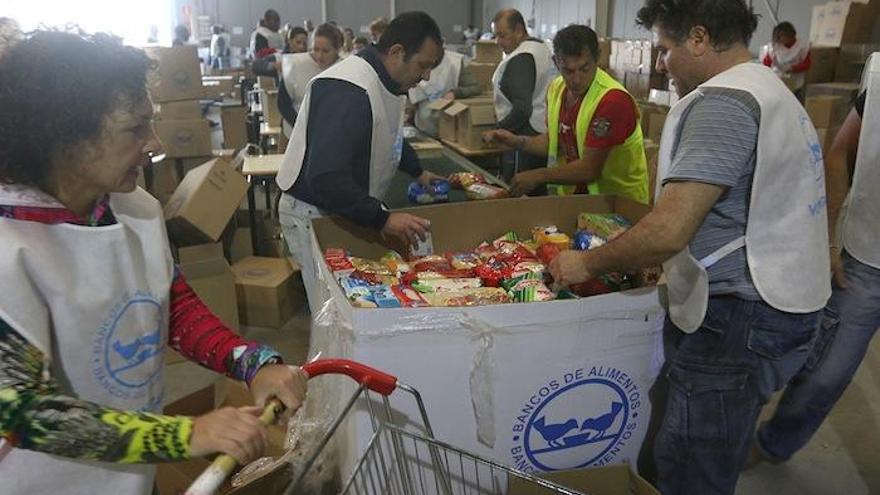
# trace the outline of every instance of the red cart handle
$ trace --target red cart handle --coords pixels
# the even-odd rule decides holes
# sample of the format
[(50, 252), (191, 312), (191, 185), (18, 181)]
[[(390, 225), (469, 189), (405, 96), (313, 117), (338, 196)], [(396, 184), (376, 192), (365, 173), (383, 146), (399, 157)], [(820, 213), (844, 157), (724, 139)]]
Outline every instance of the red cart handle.
[(343, 374), (350, 377), (360, 384), (372, 391), (388, 397), (397, 387), (397, 378), (391, 375), (357, 362), (344, 359), (322, 359), (303, 364), (302, 368), (310, 378), (325, 374)]

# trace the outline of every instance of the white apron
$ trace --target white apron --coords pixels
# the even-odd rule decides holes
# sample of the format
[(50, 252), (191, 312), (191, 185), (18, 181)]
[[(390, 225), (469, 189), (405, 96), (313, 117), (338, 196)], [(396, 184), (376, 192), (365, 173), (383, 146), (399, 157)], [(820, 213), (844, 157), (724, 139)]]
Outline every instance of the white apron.
[(503, 59), (494, 72), (492, 79), (495, 108), (497, 120), (501, 121), (509, 115), (513, 107), (508, 98), (501, 92), (500, 85), (507, 65), (512, 58), (522, 53), (529, 53), (534, 57), (536, 72), (536, 82), (532, 100), (532, 112), (529, 122), (532, 128), (539, 133), (547, 132), (546, 120), (547, 108), (546, 103), (547, 89), (557, 74), (550, 50), (545, 42), (533, 40), (525, 40), (517, 48)]
[(843, 245), (849, 254), (859, 261), (874, 268), (880, 269), (880, 201), (880, 141), (877, 137), (880, 130), (880, 67), (880, 53), (873, 53), (869, 59), (862, 80), (862, 90), (866, 91), (866, 100), (862, 120), (857, 158), (852, 183), (842, 215), (842, 237)]
[[(294, 110), (298, 113), (301, 107), (309, 81), (314, 77), (323, 71), (313, 58), (310, 53), (298, 53), (296, 54), (284, 54), (281, 59), (282, 63), (282, 75), (283, 83), (294, 105)], [(285, 135), (289, 137), (292, 132), (292, 126), (285, 121), (283, 123)]]
[(702, 95), (702, 88), (714, 87), (738, 89), (749, 92), (761, 107), (756, 163), (745, 235), (701, 260), (696, 260), (687, 248), (663, 264), (668, 283), (669, 315), (678, 328), (688, 333), (698, 330), (704, 318), (708, 302), (708, 267), (738, 249), (745, 247), (748, 266), (756, 289), (764, 301), (778, 310), (791, 313), (806, 313), (822, 309), (830, 295), (830, 267), (828, 251), (825, 184), (822, 155), (816, 132), (807, 115), (794, 96), (769, 69), (760, 64), (744, 63), (716, 76), (678, 102), (669, 112), (661, 140), (656, 194), (659, 199), (663, 179), (669, 175), (673, 148), (683, 112)]
[[(168, 332), (169, 297), (173, 268), (161, 207), (156, 200), (142, 189), (128, 194), (112, 194), (110, 204), (118, 223), (112, 226), (92, 227), (64, 224), (51, 225), (0, 218), (0, 275), (4, 287), (17, 287), (0, 298), (0, 316), (47, 357), (46, 368), (60, 385), (62, 393), (121, 410), (161, 411), (163, 392), (163, 364)], [(14, 448), (0, 462), (1, 493), (6, 494), (151, 494), (155, 468), (149, 465), (126, 465), (75, 460)], [(54, 199), (34, 189), (0, 185), (0, 204), (30, 206), (59, 205)], [(100, 442), (101, 431), (94, 431), (93, 438)]]
[(810, 46), (809, 42), (798, 39), (792, 47), (785, 47), (783, 44), (773, 43), (769, 45), (769, 54), (773, 62), (772, 69), (777, 76), (791, 78), (791, 90), (799, 90), (805, 85), (806, 77), (806, 73), (786, 74), (792, 67), (804, 61), (809, 54), (810, 50)]
[(279, 52), (283, 51), (284, 47), (284, 41), (281, 33), (273, 31), (263, 26), (258, 26), (252, 34), (250, 40), (249, 48), (251, 57), (256, 57), (256, 38), (258, 34), (262, 36), (267, 40), (269, 48), (272, 48)]
[(438, 133), (438, 125), (439, 113), (429, 108), (431, 103), (441, 98), (450, 91), (458, 87), (460, 78), (462, 64), (464, 59), (463, 55), (446, 50), (441, 64), (431, 72), (430, 80), (422, 81), (415, 87), (409, 90), (409, 98), (411, 103), (416, 106), (415, 119), (415, 126), (427, 134), (437, 137)]
[[(384, 87), (378, 75), (369, 63), (361, 57), (355, 56), (343, 60), (314, 78), (310, 82), (293, 130), (293, 135), (287, 149), (276, 181), (283, 192), (291, 188), (300, 174), (305, 155), (311, 85), (316, 81), (322, 79), (336, 79), (350, 82), (364, 89), (369, 99), (372, 112), (372, 136), (370, 154), (369, 193), (373, 198), (383, 199), (398, 168), (401, 157), (403, 144), (403, 124), (405, 97), (393, 94)], [(352, 125), (364, 125), (364, 123), (352, 123)]]

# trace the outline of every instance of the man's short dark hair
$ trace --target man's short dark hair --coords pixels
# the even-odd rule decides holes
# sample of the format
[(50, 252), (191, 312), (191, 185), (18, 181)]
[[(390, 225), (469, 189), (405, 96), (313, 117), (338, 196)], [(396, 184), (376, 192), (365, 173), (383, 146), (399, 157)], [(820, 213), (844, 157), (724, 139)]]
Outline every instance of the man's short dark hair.
[(527, 32), (527, 27), (523, 16), (520, 11), (513, 9), (504, 9), (497, 13), (494, 19), (494, 23), (497, 25), (502, 19), (506, 19), (508, 28), (515, 31), (518, 26), (522, 28), (523, 31)]
[(679, 44), (689, 38), (692, 27), (703, 26), (709, 34), (713, 47), (718, 50), (726, 50), (736, 43), (749, 44), (758, 23), (758, 18), (744, 0), (647, 0), (645, 6), (638, 11), (636, 18), (637, 24), (647, 29), (657, 27)]
[(553, 46), (554, 54), (557, 58), (562, 57), (580, 57), (584, 52), (589, 52), (595, 62), (599, 57), (599, 47), (597, 35), (590, 27), (583, 25), (570, 25), (557, 32), (553, 40)]
[(379, 52), (386, 54), (392, 46), (398, 44), (403, 46), (405, 53), (405, 58), (408, 59), (420, 50), (424, 43), (429, 39), (433, 41), (439, 46), (443, 45), (442, 37), (439, 27), (433, 18), (425, 12), (414, 11), (400, 14), (391, 21), (376, 46)]
[(97, 141), (104, 131), (105, 117), (122, 104), (137, 105), (147, 100), (146, 74), (155, 64), (142, 50), (122, 45), (120, 40), (105, 34), (88, 35), (80, 33), (53, 31), (35, 31), (9, 47), (0, 60), (0, 175), (1, 182), (43, 187), (55, 160), (76, 146)]
[(795, 28), (792, 23), (787, 21), (783, 21), (774, 27), (773, 32), (773, 37), (774, 39), (783, 34), (793, 37), (796, 37), (797, 33)]

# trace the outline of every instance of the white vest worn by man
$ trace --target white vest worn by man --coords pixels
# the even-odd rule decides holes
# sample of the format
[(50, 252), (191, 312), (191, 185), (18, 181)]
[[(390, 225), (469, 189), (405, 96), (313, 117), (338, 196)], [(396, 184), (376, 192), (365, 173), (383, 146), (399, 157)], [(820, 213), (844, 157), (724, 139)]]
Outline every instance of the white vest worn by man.
[(442, 61), (431, 73), (430, 80), (421, 82), (414, 88), (409, 90), (409, 101), (416, 106), (415, 119), (415, 126), (427, 134), (437, 137), (438, 132), (438, 113), (430, 108), (431, 103), (441, 98), (450, 91), (458, 87), (464, 55), (446, 50)]
[(663, 264), (667, 280), (670, 319), (682, 330), (689, 333), (698, 330), (705, 316), (708, 302), (708, 277), (706, 268), (738, 249), (745, 248), (748, 266), (756, 289), (766, 303), (778, 310), (791, 313), (807, 313), (822, 309), (830, 296), (830, 266), (828, 250), (825, 186), (822, 154), (816, 132), (803, 108), (792, 94), (770, 69), (758, 64), (745, 63), (736, 66), (711, 79), (680, 101), (670, 111), (661, 137), (656, 195), (659, 199), (663, 180), (669, 174), (677, 131), (684, 111), (701, 96), (703, 88), (728, 88), (746, 91), (754, 97), (761, 107), (756, 163), (745, 235), (701, 260), (696, 260), (687, 248)]
[(810, 43), (799, 39), (790, 47), (786, 47), (782, 44), (778, 43), (771, 43), (769, 46), (769, 54), (773, 62), (772, 68), (778, 77), (790, 79), (787, 83), (792, 90), (798, 90), (805, 86), (806, 78), (806, 72), (790, 74), (786, 74), (792, 67), (802, 62), (809, 55), (810, 49)]
[(499, 122), (509, 115), (513, 108), (512, 104), (500, 89), (501, 82), (509, 61), (519, 54), (526, 53), (531, 54), (535, 60), (536, 82), (532, 100), (532, 112), (529, 122), (532, 128), (539, 133), (547, 132), (546, 117), (547, 112), (546, 101), (547, 90), (557, 73), (550, 50), (545, 42), (533, 40), (525, 40), (517, 48), (503, 59), (494, 72), (492, 79), (496, 117)]
[[(3, 286), (17, 289), (5, 291), (0, 303), (0, 317), (44, 354), (47, 360), (45, 366), (62, 388), (62, 393), (121, 410), (159, 412), (162, 408), (164, 355), (168, 336), (169, 298), (173, 267), (161, 208), (157, 201), (142, 189), (128, 194), (112, 194), (110, 204), (118, 223), (112, 226), (90, 227), (68, 224), (45, 224), (0, 218), (0, 272)], [(149, 465), (129, 465), (82, 461), (14, 448), (0, 462), (3, 494), (151, 494), (155, 468)], [(32, 188), (0, 185), (0, 205), (60, 207), (55, 199)], [(102, 431), (88, 432), (95, 442), (101, 442)]]
[[(282, 76), (285, 87), (293, 103), (295, 112), (299, 113), (310, 80), (322, 72), (321, 68), (310, 53), (298, 53), (296, 54), (284, 54), (281, 59), (282, 65)], [(290, 136), (293, 128), (284, 120), (283, 125), (285, 135)]]
[[(317, 81), (323, 79), (336, 79), (349, 82), (365, 90), (369, 99), (372, 113), (372, 135), (370, 154), (369, 193), (373, 198), (383, 199), (397, 170), (401, 158), (403, 143), (403, 135), (402, 131), (405, 97), (393, 94), (383, 85), (378, 75), (369, 63), (361, 57), (353, 56), (338, 63), (314, 78), (309, 84), (309, 88)], [(295, 182), (301, 172), (306, 149), (310, 95), (309, 89), (301, 105), (300, 114), (294, 126), (293, 135), (287, 149), (276, 181), (282, 191), (288, 190)], [(352, 125), (363, 125), (366, 123), (352, 123)]]
[(267, 40), (269, 48), (272, 48), (279, 52), (283, 51), (284, 47), (284, 40), (281, 33), (271, 30), (264, 26), (258, 26), (252, 34), (250, 39), (249, 48), (249, 53), (251, 57), (256, 57), (256, 38), (258, 34), (262, 36)]
[(880, 212), (880, 141), (877, 137), (880, 130), (880, 53), (873, 53), (867, 62), (862, 81), (862, 90), (867, 92), (861, 127), (859, 145), (853, 180), (842, 215), (840, 233), (844, 247), (851, 256), (862, 263), (875, 268), (880, 269)]

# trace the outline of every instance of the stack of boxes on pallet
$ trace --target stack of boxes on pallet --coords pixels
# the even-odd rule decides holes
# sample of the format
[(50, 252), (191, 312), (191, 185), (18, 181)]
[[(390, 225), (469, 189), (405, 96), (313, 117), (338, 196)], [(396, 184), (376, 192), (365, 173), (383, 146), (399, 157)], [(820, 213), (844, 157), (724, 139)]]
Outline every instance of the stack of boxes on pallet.
[[(259, 258), (239, 256), (244, 267), (229, 263), (238, 212), (249, 187), (247, 180), (239, 171), (240, 163), (234, 150), (213, 151), (208, 121), (203, 118), (199, 100), (207, 96), (224, 98), (235, 94), (234, 78), (222, 79), (210, 91), (220, 91), (217, 95), (208, 95), (203, 85), (199, 61), (194, 47), (148, 48), (148, 54), (158, 62), (148, 78), (148, 87), (156, 108), (155, 127), (166, 154), (166, 160), (150, 167), (152, 179), (146, 188), (162, 202), (169, 237), (182, 273), (197, 294), (228, 326), (238, 331), (239, 323), (279, 327), (304, 303), (297, 267), (289, 259)], [(179, 356), (173, 356), (168, 363), (181, 360)], [(255, 312), (266, 316), (253, 318)]]
[(490, 92), (493, 90), (491, 81), (495, 71), (503, 56), (501, 49), (494, 41), (483, 40), (475, 44), (473, 58), (469, 65), (470, 70), (479, 83), (483, 92)]
[(810, 31), (811, 53), (812, 66), (807, 75), (807, 84), (834, 82), (859, 82), (866, 61), (870, 54), (880, 50), (879, 40), (874, 34), (875, 28), (880, 17), (880, 0), (849, 1), (849, 0), (828, 2), (814, 7)]
[(152, 183), (146, 184), (151, 192), (164, 203), (170, 196), (179, 181), (177, 159), (190, 159), (212, 156), (211, 134), (208, 120), (204, 119), (199, 101), (203, 98), (205, 93), (202, 84), (200, 64), (196, 48), (192, 46), (182, 47), (151, 47), (146, 49), (148, 55), (156, 61), (156, 68), (148, 75), (148, 88), (155, 106), (155, 129), (166, 154), (166, 160), (153, 166)]
[(818, 137), (823, 150), (827, 153), (835, 137), (852, 106), (852, 102), (856, 98), (859, 86), (855, 83), (825, 83), (809, 85), (805, 104), (806, 110), (817, 131)]
[(656, 72), (655, 68), (657, 57), (657, 52), (650, 40), (610, 40), (608, 66), (609, 73), (616, 79), (623, 84), (632, 96), (638, 100), (647, 100), (651, 89), (667, 90), (667, 80), (665, 76)]

